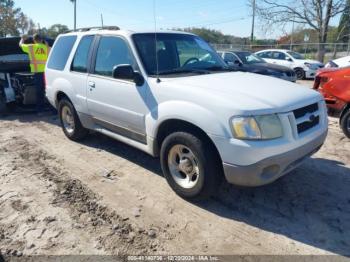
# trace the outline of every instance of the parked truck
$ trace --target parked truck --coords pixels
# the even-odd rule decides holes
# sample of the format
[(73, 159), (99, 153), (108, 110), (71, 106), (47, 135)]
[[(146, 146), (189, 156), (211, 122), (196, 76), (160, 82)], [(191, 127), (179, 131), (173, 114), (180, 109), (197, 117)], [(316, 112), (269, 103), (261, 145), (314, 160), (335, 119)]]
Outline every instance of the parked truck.
[[(33, 74), (30, 73), (29, 60), (28, 55), (22, 51), (19, 45), (20, 37), (8, 37), (6, 38), (0, 38), (0, 113), (6, 112), (9, 108), (30, 106), (36, 104), (36, 88), (34, 84)], [(53, 43), (53, 39), (45, 39), (48, 43), (51, 47)], [(30, 37), (27, 41), (31, 42)]]

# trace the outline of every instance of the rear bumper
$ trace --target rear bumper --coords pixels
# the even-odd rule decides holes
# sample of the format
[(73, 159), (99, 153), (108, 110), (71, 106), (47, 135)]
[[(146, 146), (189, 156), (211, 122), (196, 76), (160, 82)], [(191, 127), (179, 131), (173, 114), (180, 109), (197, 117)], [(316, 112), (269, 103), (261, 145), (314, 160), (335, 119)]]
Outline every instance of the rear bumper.
[(276, 155), (247, 166), (240, 166), (227, 163), (223, 163), (224, 172), (227, 181), (232, 184), (244, 186), (259, 186), (271, 183), (294, 169), (300, 165), (302, 161), (316, 152), (321, 148), (327, 136), (327, 132), (324, 133), (302, 146), (293, 150), (282, 154)]

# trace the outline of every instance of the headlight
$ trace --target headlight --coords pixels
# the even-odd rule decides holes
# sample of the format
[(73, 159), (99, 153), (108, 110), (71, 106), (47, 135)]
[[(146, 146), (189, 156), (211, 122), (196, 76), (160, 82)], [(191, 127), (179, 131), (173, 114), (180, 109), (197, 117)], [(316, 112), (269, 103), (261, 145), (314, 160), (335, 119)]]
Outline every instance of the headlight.
[(318, 69), (318, 66), (316, 64), (312, 64), (305, 62), (304, 65), (308, 68), (314, 70)]
[(283, 136), (283, 130), (282, 125), (278, 116), (274, 114), (269, 115), (242, 117), (233, 117), (231, 121), (232, 126), (233, 136), (238, 139), (247, 140), (262, 140), (275, 139)]
[(309, 68), (311, 68), (311, 64), (309, 63), (304, 63), (305, 66)]

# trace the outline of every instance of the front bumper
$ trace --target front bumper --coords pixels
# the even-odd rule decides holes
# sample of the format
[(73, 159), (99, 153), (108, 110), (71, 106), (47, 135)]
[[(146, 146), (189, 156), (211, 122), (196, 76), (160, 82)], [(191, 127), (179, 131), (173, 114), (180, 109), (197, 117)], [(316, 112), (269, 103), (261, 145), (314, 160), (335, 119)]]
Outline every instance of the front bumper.
[(268, 184), (276, 180), (299, 166), (302, 162), (304, 160), (319, 150), (323, 144), (327, 135), (327, 131), (300, 147), (285, 153), (273, 156), (260, 161), (254, 164), (243, 166), (235, 165), (227, 163), (223, 163), (223, 166), (226, 179), (228, 182), (236, 185), (253, 187)]
[(311, 69), (307, 69), (309, 70), (304, 70), (305, 72), (305, 78), (308, 79), (314, 79), (316, 75), (317, 71), (318, 70)]

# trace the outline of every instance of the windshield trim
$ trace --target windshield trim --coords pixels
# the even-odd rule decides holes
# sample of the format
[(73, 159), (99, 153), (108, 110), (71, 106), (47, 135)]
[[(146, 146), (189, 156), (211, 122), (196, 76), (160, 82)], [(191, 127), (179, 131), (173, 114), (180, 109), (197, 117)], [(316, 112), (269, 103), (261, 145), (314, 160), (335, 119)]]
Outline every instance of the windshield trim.
[[(239, 51), (235, 52), (236, 55), (242, 63), (243, 64), (251, 65), (254, 64), (258, 64), (267, 63), (266, 61), (253, 53), (248, 51)], [(252, 56), (258, 60), (258, 62), (252, 63), (247, 62), (249, 61), (243, 62), (243, 61), (239, 55), (240, 54), (241, 54), (245, 56), (245, 54), (250, 54), (248, 55)]]

